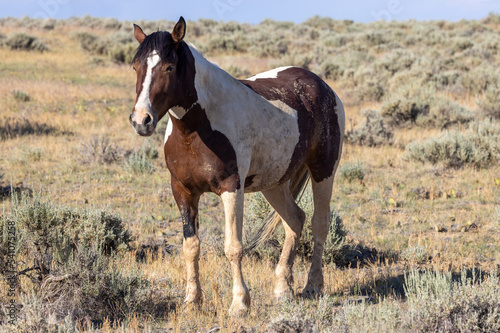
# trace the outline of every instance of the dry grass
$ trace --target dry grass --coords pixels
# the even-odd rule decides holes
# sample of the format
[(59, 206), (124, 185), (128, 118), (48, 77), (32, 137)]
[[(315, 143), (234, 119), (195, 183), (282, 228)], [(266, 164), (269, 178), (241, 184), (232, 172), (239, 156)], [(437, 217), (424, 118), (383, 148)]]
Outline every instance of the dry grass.
[[(425, 318), (411, 326), (392, 326), (390, 313), (400, 313), (409, 306), (404, 295), (405, 272), (415, 269), (427, 269), (459, 276), (460, 271), (474, 267), (493, 273), (500, 262), (500, 167), (496, 163), (487, 168), (462, 167), (456, 170), (405, 159), (404, 147), (414, 141), (421, 141), (441, 135), (439, 128), (414, 126), (391, 128), (393, 134), (392, 145), (365, 146), (345, 144), (341, 166), (362, 166), (364, 174), (362, 181), (337, 178), (332, 199), (332, 208), (341, 216), (348, 233), (347, 240), (360, 250), (359, 258), (373, 258), (344, 269), (329, 264), (325, 266), (325, 298), (317, 300), (294, 300), (279, 305), (272, 299), (274, 278), (272, 259), (244, 258), (243, 271), (252, 296), (252, 307), (246, 319), (230, 318), (227, 311), (231, 300), (231, 278), (227, 260), (203, 242), (200, 262), (201, 278), (205, 301), (200, 309), (184, 309), (182, 303), (184, 294), (185, 270), (182, 253), (182, 225), (169, 186), (169, 176), (164, 163), (160, 136), (145, 139), (136, 136), (128, 123), (128, 116), (135, 97), (135, 76), (129, 65), (118, 65), (105, 57), (91, 55), (80, 49), (70, 32), (86, 31), (98, 35), (112, 33), (101, 26), (77, 26), (56, 24), (53, 30), (20, 27), (12, 22), (1, 26), (2, 34), (26, 32), (37, 37), (48, 46), (49, 52), (37, 53), (0, 48), (0, 102), (3, 119), (16, 118), (50, 126), (64, 134), (18, 135), (2, 139), (0, 153), (0, 188), (8, 186), (39, 189), (56, 205), (67, 205), (79, 209), (92, 205), (121, 216), (131, 235), (131, 251), (115, 256), (109, 267), (128, 278), (137, 269), (152, 286), (148, 290), (156, 308), (154, 314), (130, 314), (118, 322), (92, 322), (91, 318), (56, 318), (50, 312), (50, 306), (37, 298), (35, 285), (28, 279), (20, 279), (18, 302), (24, 305), (23, 316), (32, 321), (28, 324), (70, 331), (71, 327), (90, 331), (97, 324), (102, 332), (162, 330), (207, 332), (219, 328), (223, 332), (250, 331), (277, 331), (281, 328), (313, 326), (320, 331), (340, 330), (346, 322), (340, 318), (351, 318), (349, 329), (353, 331), (413, 331), (427, 323)], [(340, 69), (359, 68), (358, 73), (344, 73), (329, 83), (339, 94), (346, 105), (348, 129), (356, 129), (364, 122), (363, 109), (380, 110), (383, 101), (358, 99), (356, 82), (361, 74), (370, 75), (373, 68), (364, 68), (373, 62), (383, 65), (390, 48), (373, 35), (363, 36), (363, 25), (340, 24), (322, 31), (318, 40), (350, 47), (351, 58), (337, 58)], [(123, 151), (140, 152), (146, 141), (160, 151), (158, 159), (148, 158), (147, 172), (139, 172), (126, 161), (119, 163), (82, 163), (82, 143), (104, 136)], [(282, 59), (254, 57), (251, 52), (227, 54), (215, 52), (207, 56), (225, 69), (235, 66), (252, 74), (269, 69)], [(204, 240), (217, 230), (223, 230), (222, 205), (214, 195), (205, 195), (201, 201), (201, 233)], [(482, 113), (475, 101), (483, 101), (482, 93), (438, 91), (437, 96), (456, 101), (480, 118)], [(299, 260), (295, 266), (295, 289), (300, 290), (306, 283), (309, 263)], [(385, 325), (373, 326), (355, 313), (368, 310), (372, 319), (379, 317), (388, 319)], [(498, 34), (500, 25), (484, 21), (463, 24), (484, 26)], [(310, 36), (312, 27), (324, 23), (312, 20), (303, 26), (305, 35)], [(30, 100), (16, 99), (12, 94), (13, 89), (29, 94)], [(462, 30), (459, 24), (444, 23), (445, 28), (454, 33)], [(2, 280), (0, 287), (1, 303), (5, 301), (6, 283)], [(377, 54), (372, 59), (357, 59), (372, 50)], [(2, 198), (6, 213), (11, 208), (11, 199)], [(209, 36), (201, 35), (195, 42), (206, 43)], [(452, 129), (464, 132), (469, 126), (457, 125)], [(297, 313), (296, 322), (287, 317), (287, 313)], [(404, 74), (415, 78), (420, 75), (417, 71)], [(328, 31), (334, 31), (340, 35), (328, 37)], [(486, 298), (478, 285), (477, 295)], [(365, 43), (376, 43), (367, 51)], [(309, 44), (303, 44), (304, 49), (315, 49)], [(497, 64), (499, 54), (491, 53)], [(3, 322), (0, 330), (10, 330)], [(493, 296), (498, 297), (498, 292), (491, 288)], [(409, 31), (410, 27), (393, 27)], [(18, 260), (31, 260), (21, 255)], [(499, 126), (493, 118), (491, 126)]]

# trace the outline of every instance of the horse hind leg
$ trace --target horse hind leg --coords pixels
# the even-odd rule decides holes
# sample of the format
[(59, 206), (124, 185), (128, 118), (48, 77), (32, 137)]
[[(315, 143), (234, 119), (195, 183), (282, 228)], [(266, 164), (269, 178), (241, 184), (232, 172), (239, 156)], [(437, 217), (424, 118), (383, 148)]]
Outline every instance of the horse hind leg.
[(322, 294), (324, 286), (322, 263), (322, 258), (324, 249), (324, 245), (329, 231), (330, 211), (330, 202), (332, 191), (334, 177), (333, 175), (328, 178), (318, 183), (312, 180), (312, 188), (314, 203), (314, 212), (311, 220), (313, 237), (314, 237), (314, 247), (311, 266), (308, 276), (308, 281), (302, 292), (302, 295), (307, 298), (312, 298)]
[(269, 203), (281, 217), (285, 230), (285, 239), (281, 255), (275, 272), (277, 281), (274, 293), (277, 299), (281, 299), (288, 298), (293, 296), (293, 278), (292, 269), (297, 249), (305, 219), (305, 214), (295, 201), (292, 194), (288, 182), (278, 187), (262, 192), (264, 196)]

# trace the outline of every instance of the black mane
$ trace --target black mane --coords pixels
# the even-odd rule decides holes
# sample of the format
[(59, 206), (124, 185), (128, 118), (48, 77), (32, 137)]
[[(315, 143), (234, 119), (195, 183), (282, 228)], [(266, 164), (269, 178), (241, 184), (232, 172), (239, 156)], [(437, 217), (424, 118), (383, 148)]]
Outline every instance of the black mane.
[(155, 50), (157, 51), (162, 61), (165, 61), (171, 58), (174, 49), (175, 43), (170, 33), (165, 31), (158, 31), (146, 36), (144, 40), (139, 46), (133, 59), (132, 64), (136, 61), (142, 62), (147, 60), (148, 56)]

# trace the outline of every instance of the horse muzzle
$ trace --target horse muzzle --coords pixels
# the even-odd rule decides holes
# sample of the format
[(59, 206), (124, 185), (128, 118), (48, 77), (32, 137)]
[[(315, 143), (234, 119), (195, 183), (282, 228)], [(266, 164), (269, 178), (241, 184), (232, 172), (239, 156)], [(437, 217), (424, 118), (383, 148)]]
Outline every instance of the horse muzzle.
[(139, 115), (137, 112), (133, 112), (129, 117), (129, 121), (134, 128), (137, 134), (143, 136), (148, 136), (152, 135), (156, 127), (157, 123), (157, 117), (147, 112), (143, 112)]

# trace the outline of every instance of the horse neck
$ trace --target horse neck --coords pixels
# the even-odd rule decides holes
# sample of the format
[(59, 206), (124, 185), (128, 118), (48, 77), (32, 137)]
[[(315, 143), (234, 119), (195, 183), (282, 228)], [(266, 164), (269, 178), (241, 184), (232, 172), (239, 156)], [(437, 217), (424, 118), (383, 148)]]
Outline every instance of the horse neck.
[(189, 46), (195, 60), (196, 71), (195, 82), (198, 98), (198, 103), (207, 109), (206, 112), (215, 112), (226, 105), (230, 104), (236, 98), (239, 96), (245, 96), (244, 91), (247, 88), (236, 79), (216, 65), (212, 63), (205, 58), (192, 46)]

